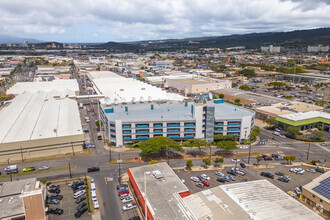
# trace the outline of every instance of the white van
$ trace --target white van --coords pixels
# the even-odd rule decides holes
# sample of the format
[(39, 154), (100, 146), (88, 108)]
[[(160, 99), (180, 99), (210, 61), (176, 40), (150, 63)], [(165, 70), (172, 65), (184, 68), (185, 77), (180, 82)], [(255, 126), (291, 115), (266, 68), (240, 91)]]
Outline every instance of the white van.
[(85, 194), (86, 191), (84, 190), (79, 190), (81, 191), (77, 191), (77, 192), (73, 194), (73, 198), (75, 199)]
[(98, 200), (97, 199), (96, 191), (91, 191), (92, 199), (93, 202)]

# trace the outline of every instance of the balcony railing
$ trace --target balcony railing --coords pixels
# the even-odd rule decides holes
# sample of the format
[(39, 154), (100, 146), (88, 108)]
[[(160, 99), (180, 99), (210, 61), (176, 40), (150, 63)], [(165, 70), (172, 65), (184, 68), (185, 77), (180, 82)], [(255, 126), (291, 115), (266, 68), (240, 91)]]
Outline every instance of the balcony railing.
[(136, 139), (141, 140), (145, 140), (150, 138), (147, 136), (141, 136), (136, 138)]
[(160, 125), (154, 125), (155, 128), (162, 128), (164, 126)]
[(186, 135), (183, 137), (188, 138), (194, 138), (196, 136), (192, 135)]
[(195, 130), (193, 129), (189, 129), (185, 130), (185, 132), (195, 132)]
[(240, 131), (240, 129), (238, 128), (228, 128), (228, 131)]
[(128, 126), (123, 126), (123, 129), (130, 129), (132, 127)]
[(124, 131), (123, 134), (131, 134), (131, 132), (129, 131)]
[(166, 132), (171, 133), (176, 133), (181, 131), (178, 130), (169, 130)]
[(136, 128), (149, 128), (149, 126), (147, 125), (137, 125)]
[(163, 131), (154, 131), (154, 133), (163, 133)]
[(179, 138), (179, 135), (170, 135), (167, 137), (172, 138)]
[(180, 125), (178, 124), (169, 124), (171, 125), (167, 125), (167, 127), (180, 127)]
[(145, 134), (149, 133), (149, 131), (136, 131), (136, 134)]
[(185, 124), (185, 127), (195, 127), (195, 125), (193, 124)]
[(240, 126), (240, 123), (228, 123), (228, 126)]
[(129, 137), (124, 137), (123, 140), (131, 140), (131, 138)]

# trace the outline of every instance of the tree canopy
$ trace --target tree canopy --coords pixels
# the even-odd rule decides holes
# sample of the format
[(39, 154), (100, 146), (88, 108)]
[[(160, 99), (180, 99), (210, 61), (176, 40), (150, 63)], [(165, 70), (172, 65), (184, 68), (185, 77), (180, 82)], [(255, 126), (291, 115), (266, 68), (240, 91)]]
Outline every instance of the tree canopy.
[(217, 147), (226, 151), (227, 152), (234, 150), (237, 148), (236, 143), (237, 142), (231, 141), (220, 141), (217, 143)]
[(141, 143), (139, 146), (142, 152), (141, 153), (145, 155), (156, 154), (160, 154), (164, 152), (167, 148), (170, 150), (176, 150), (174, 151), (184, 152), (183, 148), (175, 141), (170, 139), (171, 138), (161, 136), (157, 136), (149, 139)]
[(197, 138), (189, 140), (184, 143), (186, 145), (184, 146), (191, 147), (195, 147), (199, 149), (201, 152), (201, 149), (206, 147), (207, 145), (207, 141), (203, 139), (198, 139)]
[(278, 126), (279, 122), (274, 118), (269, 118), (266, 120), (266, 124), (267, 123), (273, 126)]
[(313, 131), (312, 132), (312, 133), (314, 137), (314, 139), (320, 139), (324, 136), (324, 132), (323, 131), (315, 130)]
[(292, 126), (288, 126), (290, 127), (287, 127), (286, 131), (288, 132), (291, 137), (295, 137), (296, 135), (300, 134), (300, 130), (297, 128)]
[(241, 85), (239, 88), (239, 89), (244, 90), (251, 90), (251, 88), (249, 86), (245, 85)]
[(237, 73), (239, 74), (248, 77), (246, 78), (251, 78), (255, 76), (255, 72), (254, 69), (245, 69), (241, 70)]

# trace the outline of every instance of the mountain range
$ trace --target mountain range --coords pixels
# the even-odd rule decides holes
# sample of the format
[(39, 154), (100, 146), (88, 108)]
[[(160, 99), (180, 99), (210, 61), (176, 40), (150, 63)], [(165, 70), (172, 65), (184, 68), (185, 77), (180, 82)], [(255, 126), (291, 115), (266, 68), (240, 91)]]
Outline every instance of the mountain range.
[(23, 41), (28, 41), (28, 42), (33, 44), (37, 43), (41, 43), (44, 42), (39, 40), (28, 38), (21, 38), (15, 37), (4, 35), (0, 35), (0, 44), (5, 44), (9, 43), (14, 44), (22, 44), (25, 42)]

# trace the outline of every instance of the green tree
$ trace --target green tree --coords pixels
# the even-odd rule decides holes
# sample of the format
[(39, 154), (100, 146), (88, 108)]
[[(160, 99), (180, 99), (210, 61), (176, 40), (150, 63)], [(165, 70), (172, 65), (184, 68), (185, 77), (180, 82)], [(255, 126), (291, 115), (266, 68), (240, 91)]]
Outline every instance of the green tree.
[(204, 149), (207, 145), (207, 141), (203, 139), (198, 139), (194, 138), (196, 139), (192, 139), (185, 142), (185, 146), (189, 147), (194, 148), (194, 147), (199, 149), (200, 153), (203, 147)]
[(222, 163), (224, 162), (224, 159), (221, 157), (217, 157), (214, 161), (215, 165), (218, 166), (220, 166), (217, 164)]
[(257, 162), (258, 165), (259, 163), (262, 159), (262, 158), (259, 154), (256, 158)]
[(232, 88), (234, 88), (238, 86), (238, 84), (236, 83), (232, 83)]
[(272, 82), (268, 84), (274, 87), (274, 89), (280, 89), (284, 87), (288, 87), (286, 86), (288, 85), (282, 82)]
[(211, 162), (210, 158), (205, 158), (201, 161), (206, 165), (204, 166), (208, 166), (212, 163)]
[(149, 139), (139, 144), (139, 148), (141, 149), (141, 153), (145, 155), (160, 154), (164, 153), (167, 150), (172, 150), (182, 152), (184, 152), (183, 148), (175, 141), (170, 139), (171, 138), (161, 136), (157, 136)]
[(292, 162), (296, 160), (296, 157), (294, 155), (290, 155), (290, 161)]
[(245, 85), (241, 85), (239, 88), (239, 89), (244, 90), (251, 90), (251, 88), (249, 86)]
[(294, 97), (290, 95), (289, 96), (285, 96), (286, 99), (292, 99)]
[(300, 134), (300, 133), (299, 129), (293, 126), (288, 126), (286, 130), (291, 137), (295, 138), (295, 136)]
[(255, 72), (254, 69), (244, 69), (242, 70), (241, 70), (237, 73), (240, 75), (246, 76), (247, 78), (251, 78), (255, 76)]
[(274, 118), (268, 118), (266, 121), (266, 123), (271, 125), (272, 126), (278, 126), (279, 124), (279, 122)]
[(235, 103), (239, 103), (240, 101), (240, 99), (235, 99), (235, 101), (234, 99)]
[(103, 122), (101, 121), (97, 121), (95, 122), (97, 127), (100, 128), (100, 125), (103, 126)]
[(236, 143), (237, 142), (231, 141), (220, 141), (217, 143), (217, 147), (226, 151), (227, 152), (234, 150), (237, 148)]
[(187, 160), (186, 163), (186, 167), (190, 169), (192, 168), (190, 167), (194, 167), (193, 166), (192, 160)]
[(224, 98), (224, 94), (220, 93), (222, 94), (219, 94), (219, 98), (223, 99)]
[(219, 141), (224, 140), (224, 136), (221, 134), (216, 134), (215, 136), (214, 134), (213, 140), (214, 138), (214, 142), (218, 142)]
[(291, 164), (291, 162), (296, 160), (296, 157), (293, 155), (286, 155), (282, 158), (287, 161), (288, 164)]
[(316, 100), (315, 103), (315, 105), (322, 106), (323, 106), (328, 102), (325, 100)]
[(315, 140), (320, 139), (324, 136), (324, 132), (319, 130), (315, 130), (313, 131), (312, 132), (312, 133), (314, 137)]

